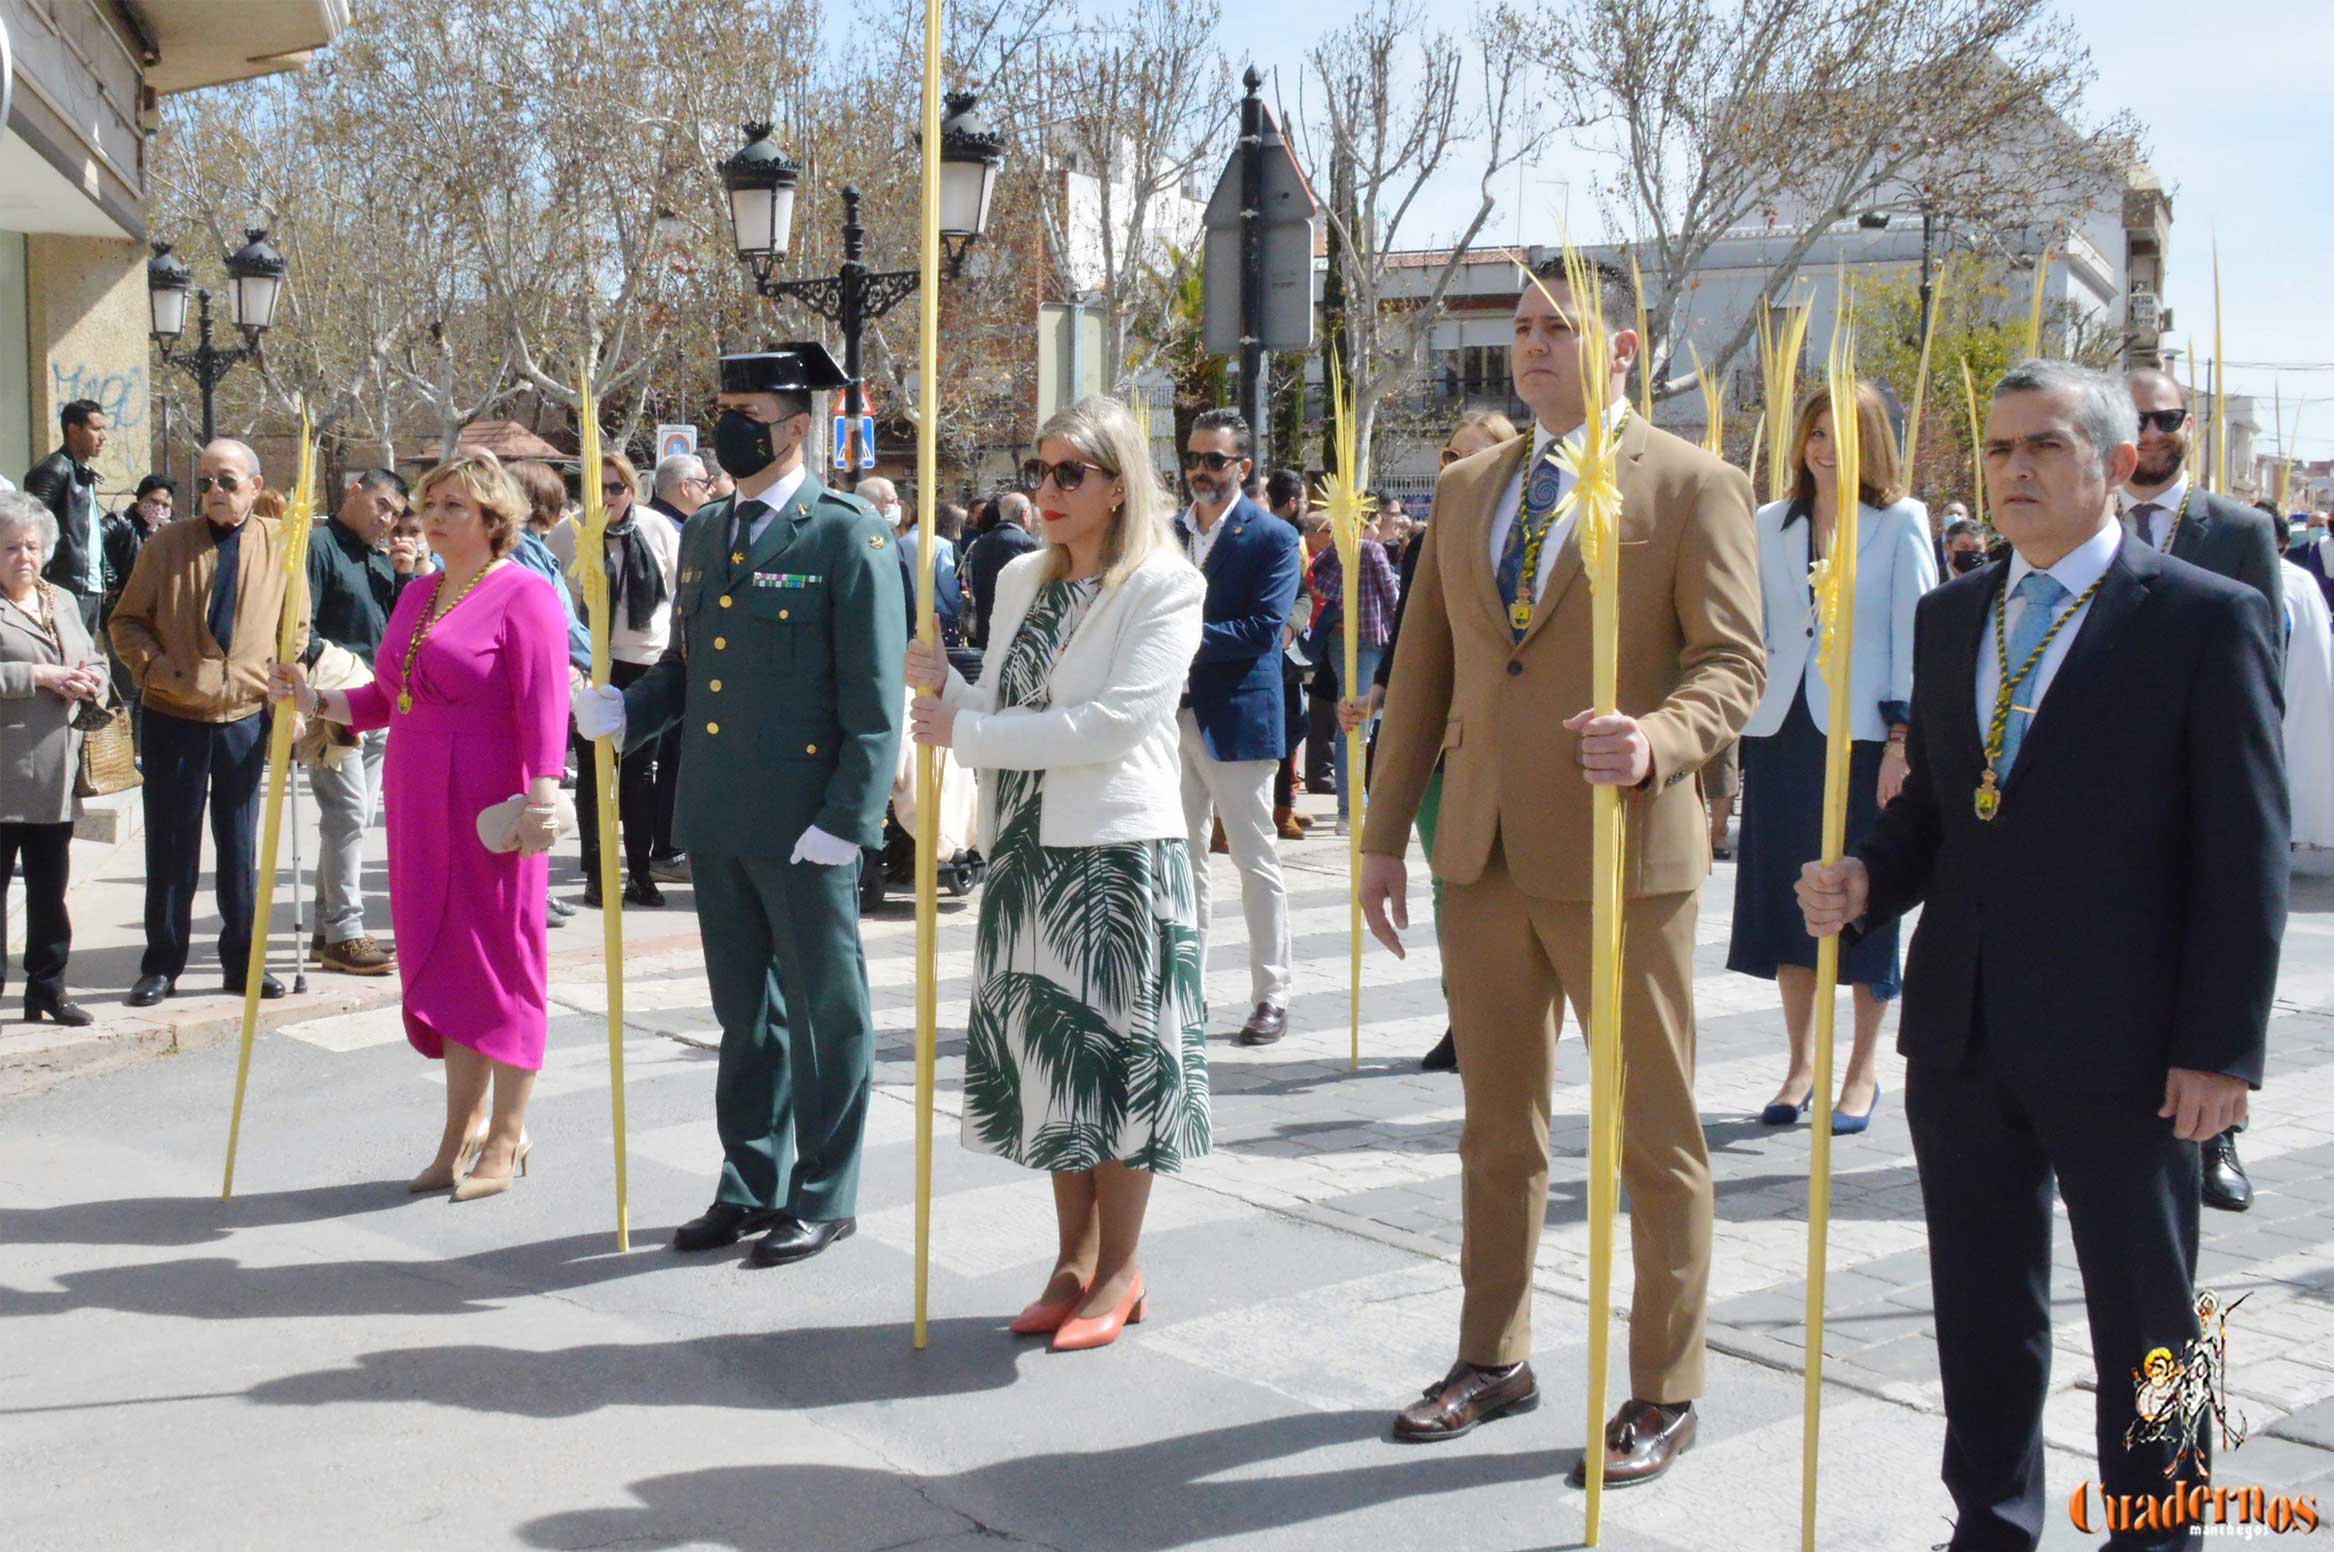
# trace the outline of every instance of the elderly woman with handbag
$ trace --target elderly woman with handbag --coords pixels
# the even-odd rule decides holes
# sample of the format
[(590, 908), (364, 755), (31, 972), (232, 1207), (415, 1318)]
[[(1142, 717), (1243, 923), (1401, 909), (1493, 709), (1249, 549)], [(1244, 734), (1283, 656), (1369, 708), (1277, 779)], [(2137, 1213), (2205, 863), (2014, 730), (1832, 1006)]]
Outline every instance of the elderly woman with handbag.
[(524, 1114), (548, 1039), (546, 854), (559, 833), (559, 788), (567, 729), (567, 632), (552, 584), (508, 559), (526, 520), (526, 500), (493, 455), (478, 452), (441, 466), (415, 484), (412, 500), (443, 569), (403, 590), (387, 622), (371, 682), (350, 690), (316, 689), (295, 664), (275, 668), (269, 698), (292, 701), (302, 714), (358, 728), (390, 727), (384, 771), (392, 911), (408, 1043), (447, 1066), (446, 1119), (436, 1155), (409, 1186), (416, 1193), (452, 1188), (457, 1202), (504, 1192), (523, 1169), (531, 1147)]
[(1135, 1257), (1152, 1181), (1207, 1151), (1211, 1141), (1196, 900), (1182, 808), (1177, 708), (1201, 634), (1205, 583), (1174, 542), (1144, 437), (1122, 403), (1088, 398), (1046, 422), (1022, 477), (1040, 511), (1044, 546), (1002, 570), (979, 684), (967, 684), (936, 647), (912, 643), (905, 668), (909, 684), (940, 693), (916, 699), (910, 716), (916, 743), (948, 749), (983, 777), (982, 849), (991, 863), (980, 907), (965, 1066), (963, 1143), (1051, 1173), (1060, 1244), (1046, 1287), (1012, 1324), (1014, 1334), (1050, 1334), (1056, 1352), (1104, 1347), (1145, 1314), (1145, 1286)]
[[(18, 492), (0, 493), (0, 903), (21, 855), (25, 874), (28, 933), (24, 956), (26, 1018), (36, 1022), (45, 1015), (71, 1027), (89, 1025), (93, 1017), (68, 998), (63, 982), (72, 930), (66, 903), (75, 792), (85, 717), (104, 722), (110, 677), (73, 601), (40, 575), (58, 537), (54, 517), (43, 503)], [(5, 915), (0, 913), (0, 945), (5, 943)]]

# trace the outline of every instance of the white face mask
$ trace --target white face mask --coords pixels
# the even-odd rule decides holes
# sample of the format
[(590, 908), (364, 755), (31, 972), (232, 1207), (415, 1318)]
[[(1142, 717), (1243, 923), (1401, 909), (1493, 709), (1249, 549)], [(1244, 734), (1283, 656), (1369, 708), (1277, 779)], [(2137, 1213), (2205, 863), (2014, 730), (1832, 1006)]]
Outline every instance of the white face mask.
[(889, 503), (883, 509), (883, 515), (886, 521), (896, 529), (899, 525), (902, 517), (903, 509), (899, 503)]

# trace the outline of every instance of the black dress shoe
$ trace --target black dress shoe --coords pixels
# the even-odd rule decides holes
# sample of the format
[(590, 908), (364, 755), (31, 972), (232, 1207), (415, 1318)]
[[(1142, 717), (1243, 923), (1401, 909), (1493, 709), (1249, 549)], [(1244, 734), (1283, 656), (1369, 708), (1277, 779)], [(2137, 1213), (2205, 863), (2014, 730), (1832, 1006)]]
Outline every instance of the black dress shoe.
[(673, 1245), (676, 1250), (690, 1252), (721, 1248), (734, 1244), (745, 1235), (759, 1231), (777, 1222), (782, 1215), (775, 1209), (750, 1208), (743, 1205), (717, 1202), (699, 1217), (684, 1224), (674, 1233)]
[(627, 905), (658, 910), (666, 906), (666, 898), (653, 880), (643, 877), (630, 880), (623, 891), (623, 900)]
[(1534, 1410), (1541, 1399), (1528, 1361), (1504, 1368), (1484, 1368), (1462, 1361), (1456, 1363), (1443, 1379), (1424, 1389), (1420, 1400), (1396, 1415), (1392, 1431), (1394, 1440), (1411, 1443), (1436, 1442), (1461, 1437), (1485, 1422)]
[(2237, 1155), (2234, 1128), (2218, 1134), (2203, 1145), (2202, 1200), (2204, 1205), (2225, 1211), (2242, 1212), (2252, 1205), (2253, 1191), (2249, 1179)]
[(175, 992), (173, 979), (160, 975), (147, 975), (139, 978), (134, 984), (127, 998), (127, 1005), (133, 1008), (146, 1008), (156, 1006)]
[(1458, 1068), (1453, 1031), (1447, 1028), (1439, 1042), (1422, 1057), (1419, 1064), (1422, 1070), (1430, 1072), (1456, 1072)]
[(1287, 1014), (1285, 1008), (1266, 1002), (1259, 1002), (1237, 1036), (1237, 1043), (1244, 1046), (1260, 1046), (1275, 1043), (1285, 1036), (1287, 1025)]
[(25, 1002), (25, 1016), (28, 1022), (39, 1022), (44, 1015), (67, 1027), (85, 1027), (94, 1023), (94, 1016), (60, 993), (45, 993), (28, 989)]
[(832, 1244), (853, 1234), (856, 1228), (855, 1218), (849, 1217), (832, 1220), (806, 1221), (783, 1215), (755, 1247), (748, 1258), (751, 1266), (769, 1267), (794, 1263), (816, 1255)]
[(581, 901), (583, 909), (598, 910), (603, 909), (599, 872), (596, 867), (587, 869), (587, 876), (582, 888)]
[[(286, 995), (286, 987), (271, 973), (263, 972), (260, 987), (260, 996), (262, 1000), (280, 999)], [(248, 982), (243, 980), (227, 980), (222, 987), (227, 995), (240, 998), (247, 996)]]

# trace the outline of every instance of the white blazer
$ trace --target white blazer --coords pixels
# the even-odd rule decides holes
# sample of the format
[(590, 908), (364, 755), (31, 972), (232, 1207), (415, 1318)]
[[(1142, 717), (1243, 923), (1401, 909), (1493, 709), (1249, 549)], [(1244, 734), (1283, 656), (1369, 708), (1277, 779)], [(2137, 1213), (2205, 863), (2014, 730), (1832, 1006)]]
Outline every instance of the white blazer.
[[(1938, 582), (1925, 506), (1908, 498), (1882, 510), (1862, 503), (1858, 520), (1857, 578), (1850, 671), (1850, 737), (1875, 742), (1887, 737), (1882, 702), (1912, 702), (1914, 613), (1919, 599)], [(1761, 506), (1756, 515), (1767, 666), (1766, 689), (1742, 736), (1769, 737), (1781, 730), (1795, 694), (1804, 684), (1810, 717), (1821, 732), (1830, 731), (1829, 695), (1818, 655), (1809, 585), (1811, 521), (1807, 518), (1785, 525), (1788, 500)]]
[[(1044, 770), (1040, 842), (1050, 848), (1187, 837), (1182, 801), (1178, 707), (1202, 635), (1203, 577), (1179, 552), (1163, 548), (1094, 602), (1049, 671), (1046, 707), (997, 707), (998, 678), (1050, 558), (1047, 547), (1011, 561), (998, 576), (989, 645), (978, 685), (952, 671), (942, 698), (957, 710), (952, 745), (960, 763), (978, 770)], [(995, 831), (995, 781), (982, 780), (979, 849), (989, 850)]]

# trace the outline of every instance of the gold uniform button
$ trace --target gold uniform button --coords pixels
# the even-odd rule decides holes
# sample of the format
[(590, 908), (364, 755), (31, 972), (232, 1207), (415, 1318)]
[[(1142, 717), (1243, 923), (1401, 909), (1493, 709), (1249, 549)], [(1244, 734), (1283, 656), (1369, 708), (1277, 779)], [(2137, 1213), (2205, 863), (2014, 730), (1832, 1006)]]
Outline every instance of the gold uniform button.
[(718, 679), (714, 679), (710, 681), (709, 687), (712, 692), (717, 693), (721, 691), (722, 687), (722, 681)]
[(706, 725), (706, 730), (709, 735), (717, 735), (719, 731), (719, 723), (710, 721)]
[(726, 650), (726, 638), (717, 636), (713, 642), (714, 650)]
[(806, 745), (806, 754), (816, 756), (819, 752), (817, 744)]
[(785, 609), (781, 609), (777, 617), (782, 621), (790, 619), (790, 612)]
[(719, 601), (719, 606), (724, 609), (730, 609), (733, 605), (733, 600), (731, 596), (727, 595), (723, 595)]

